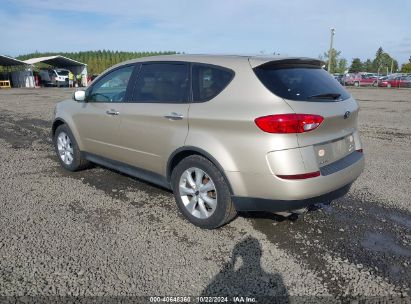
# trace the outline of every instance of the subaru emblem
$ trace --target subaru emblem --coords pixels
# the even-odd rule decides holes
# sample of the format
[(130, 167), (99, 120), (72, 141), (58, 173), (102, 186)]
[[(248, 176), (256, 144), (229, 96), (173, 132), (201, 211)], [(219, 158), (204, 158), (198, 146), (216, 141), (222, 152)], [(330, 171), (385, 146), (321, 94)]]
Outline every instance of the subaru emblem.
[(344, 119), (348, 119), (351, 113), (350, 111), (346, 111), (344, 115)]

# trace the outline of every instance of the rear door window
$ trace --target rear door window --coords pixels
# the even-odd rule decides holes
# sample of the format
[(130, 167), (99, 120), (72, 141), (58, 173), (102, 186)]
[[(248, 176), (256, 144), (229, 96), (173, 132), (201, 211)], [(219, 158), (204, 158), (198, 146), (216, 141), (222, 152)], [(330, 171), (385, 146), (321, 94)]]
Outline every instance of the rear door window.
[(194, 64), (192, 68), (193, 88), (193, 102), (203, 102), (211, 99), (218, 95), (230, 82), (233, 78), (234, 72), (228, 69), (216, 66), (208, 65)]
[(189, 64), (185, 63), (146, 63), (141, 65), (134, 87), (132, 97), (132, 102), (153, 103), (185, 103), (189, 101)]
[(302, 65), (287, 65), (265, 64), (254, 68), (254, 72), (262, 83), (274, 94), (285, 99), (299, 101), (319, 102), (324, 101), (338, 101), (348, 99), (350, 95), (329, 73), (318, 66)]

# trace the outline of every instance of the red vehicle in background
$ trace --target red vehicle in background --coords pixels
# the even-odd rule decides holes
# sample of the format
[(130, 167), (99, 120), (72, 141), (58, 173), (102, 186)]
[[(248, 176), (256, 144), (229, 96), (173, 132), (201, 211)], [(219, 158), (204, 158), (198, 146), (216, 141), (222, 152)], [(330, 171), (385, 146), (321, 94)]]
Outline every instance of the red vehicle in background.
[(396, 77), (384, 79), (379, 81), (378, 84), (379, 87), (389, 87), (387, 88), (394, 87), (411, 87), (411, 76), (396, 76)]
[(349, 74), (345, 77), (344, 82), (345, 85), (352, 85), (357, 87), (362, 86), (377, 86), (378, 84), (378, 79), (376, 75), (367, 73), (358, 73), (356, 74)]

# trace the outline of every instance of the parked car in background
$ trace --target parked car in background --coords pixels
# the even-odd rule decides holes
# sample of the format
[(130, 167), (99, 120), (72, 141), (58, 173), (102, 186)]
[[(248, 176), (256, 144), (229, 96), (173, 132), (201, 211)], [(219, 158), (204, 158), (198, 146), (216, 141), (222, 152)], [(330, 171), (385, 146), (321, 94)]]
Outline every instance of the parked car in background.
[(381, 87), (389, 87), (387, 88), (394, 87), (410, 87), (411, 76), (396, 76), (396, 77), (378, 80), (378, 86)]
[(69, 72), (71, 71), (64, 69), (57, 69), (53, 70), (56, 76), (55, 77), (55, 85), (58, 87), (64, 86), (68, 87), (69, 85)]
[(193, 224), (203, 228), (216, 228), (232, 220), (239, 211), (269, 211), (274, 212), (304, 209), (315, 203), (327, 202), (344, 195), (363, 170), (364, 158), (357, 122), (359, 107), (354, 98), (321, 67), (322, 61), (305, 58), (185, 55), (172, 55), (143, 58), (119, 64), (104, 72), (84, 91), (76, 91), (72, 100), (66, 100), (57, 104), (52, 128), (53, 140), (60, 164), (67, 170), (74, 171), (86, 168), (90, 161), (137, 177), (172, 190), (179, 210)]
[(378, 77), (372, 73), (358, 73), (354, 74), (348, 74), (344, 79), (344, 84), (347, 85), (352, 85), (357, 87), (362, 86), (377, 86), (378, 84)]
[(55, 74), (50, 71), (52, 70), (46, 69), (41, 69), (39, 72), (39, 74), (41, 86), (53, 86), (55, 79)]
[(99, 76), (99, 74), (91, 74), (93, 75), (88, 75), (87, 78), (87, 85), (89, 85), (93, 80)]
[(334, 79), (336, 79), (339, 83), (343, 85), (344, 83), (343, 78), (344, 80), (344, 76), (343, 74), (335, 73), (333, 75)]
[(372, 77), (377, 78), (380, 76), (376, 73), (364, 72), (360, 74), (364, 75), (368, 77)]
[(41, 85), (44, 86), (58, 86), (56, 87), (67, 86), (68, 88), (69, 82), (69, 70), (63, 69), (42, 69), (39, 71), (39, 75), (41, 80)]

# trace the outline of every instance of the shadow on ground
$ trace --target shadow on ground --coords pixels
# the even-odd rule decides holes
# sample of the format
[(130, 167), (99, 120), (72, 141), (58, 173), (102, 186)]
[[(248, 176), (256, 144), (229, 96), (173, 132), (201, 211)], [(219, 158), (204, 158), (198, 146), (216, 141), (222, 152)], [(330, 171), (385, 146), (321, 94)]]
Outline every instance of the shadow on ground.
[(261, 264), (262, 249), (258, 240), (252, 237), (248, 237), (240, 242), (234, 247), (230, 261), (224, 265), (222, 269), (212, 280), (202, 293), (202, 297), (228, 297), (228, 301), (233, 301), (233, 297), (255, 297), (260, 304), (266, 300), (271, 303), (283, 303), (289, 303), (288, 293), (281, 275), (277, 273), (273, 274), (267, 272), (262, 269)]

